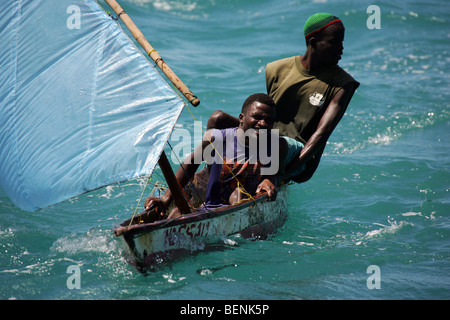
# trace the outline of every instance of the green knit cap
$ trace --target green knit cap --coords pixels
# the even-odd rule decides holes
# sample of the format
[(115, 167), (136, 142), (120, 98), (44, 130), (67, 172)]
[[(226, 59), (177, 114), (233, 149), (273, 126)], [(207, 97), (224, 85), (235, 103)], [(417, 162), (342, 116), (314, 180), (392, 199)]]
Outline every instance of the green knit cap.
[(332, 24), (337, 22), (341, 22), (341, 20), (337, 17), (328, 13), (317, 13), (309, 17), (304, 26), (304, 32), (305, 38), (307, 38), (313, 34), (322, 30), (328, 26)]

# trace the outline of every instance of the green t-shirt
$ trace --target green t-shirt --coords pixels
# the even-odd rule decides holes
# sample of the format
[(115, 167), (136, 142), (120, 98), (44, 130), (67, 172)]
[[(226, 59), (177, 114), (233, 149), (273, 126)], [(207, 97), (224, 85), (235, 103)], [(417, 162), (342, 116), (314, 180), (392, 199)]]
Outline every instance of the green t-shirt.
[[(337, 65), (312, 72), (303, 67), (300, 56), (296, 56), (279, 60), (268, 64), (266, 68), (266, 78), (267, 92), (274, 100), (276, 104), (276, 116), (274, 129), (280, 129), (280, 135), (285, 135), (300, 141), (305, 144), (317, 128), (319, 122), (327, 107), (338, 91), (343, 87), (349, 83), (354, 83), (353, 87), (354, 91), (359, 86), (359, 82), (354, 79), (345, 71)], [(307, 165), (307, 171), (312, 169), (311, 175), (316, 169), (323, 151), (323, 148), (316, 155)]]

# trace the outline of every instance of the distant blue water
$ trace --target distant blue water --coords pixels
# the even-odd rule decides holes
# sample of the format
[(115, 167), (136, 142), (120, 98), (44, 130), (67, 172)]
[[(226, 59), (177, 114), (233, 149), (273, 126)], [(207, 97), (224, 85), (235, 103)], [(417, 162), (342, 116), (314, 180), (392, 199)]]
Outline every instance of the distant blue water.
[[(450, 3), (444, 0), (423, 2), (411, 1), (258, 0), (121, 0), (120, 3), (164, 59), (202, 101), (198, 108), (192, 108), (196, 118), (204, 123), (213, 110), (220, 109), (237, 115), (245, 98), (252, 93), (265, 91), (264, 68), (269, 61), (304, 53), (305, 47), (302, 32), (304, 21), (314, 12), (327, 11), (341, 17), (346, 27), (343, 58), (340, 64), (361, 83), (344, 117), (330, 139), (318, 171), (308, 183), (290, 186), (289, 217), (284, 227), (266, 241), (249, 241), (238, 238), (230, 238), (221, 250), (202, 252), (170, 264), (143, 277), (125, 262), (126, 248), (111, 233), (112, 226), (129, 217), (142, 191), (143, 181), (131, 181), (92, 192), (34, 213), (24, 212), (13, 205), (0, 189), (0, 299), (269, 299), (280, 300), (303, 299), (450, 299), (450, 293), (450, 96)], [(368, 29), (366, 8), (374, 3), (381, 9), (381, 29)], [(68, 278), (67, 267), (78, 265), (81, 271), (81, 288), (69, 290), (66, 284)], [(373, 265), (380, 269), (380, 289), (369, 289), (367, 268)], [(183, 112), (177, 128), (194, 130), (193, 119), (187, 110)]]

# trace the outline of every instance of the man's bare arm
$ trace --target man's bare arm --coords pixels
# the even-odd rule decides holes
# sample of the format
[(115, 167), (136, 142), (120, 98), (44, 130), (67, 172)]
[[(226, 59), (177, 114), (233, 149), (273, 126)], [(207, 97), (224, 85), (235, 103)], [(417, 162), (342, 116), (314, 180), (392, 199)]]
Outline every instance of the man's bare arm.
[(349, 101), (353, 94), (353, 84), (351, 83), (342, 88), (335, 96), (328, 106), (320, 121), (316, 130), (307, 142), (297, 158), (288, 165), (286, 171), (290, 173), (304, 164), (320, 150), (325, 145), (333, 131), (346, 111)]

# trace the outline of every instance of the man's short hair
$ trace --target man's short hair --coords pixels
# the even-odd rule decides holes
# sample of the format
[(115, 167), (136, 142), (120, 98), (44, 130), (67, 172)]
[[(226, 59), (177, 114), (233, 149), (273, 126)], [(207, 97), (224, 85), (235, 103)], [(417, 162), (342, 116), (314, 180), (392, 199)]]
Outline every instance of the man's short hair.
[(246, 113), (249, 106), (256, 101), (267, 105), (272, 108), (275, 108), (275, 103), (273, 99), (268, 95), (264, 93), (257, 93), (248, 97), (243, 104), (241, 112), (245, 114)]

